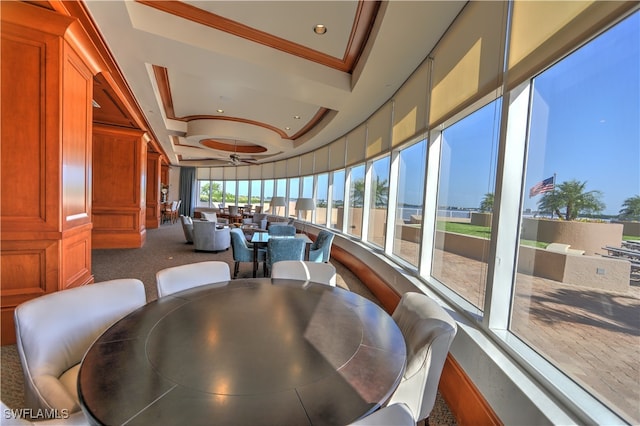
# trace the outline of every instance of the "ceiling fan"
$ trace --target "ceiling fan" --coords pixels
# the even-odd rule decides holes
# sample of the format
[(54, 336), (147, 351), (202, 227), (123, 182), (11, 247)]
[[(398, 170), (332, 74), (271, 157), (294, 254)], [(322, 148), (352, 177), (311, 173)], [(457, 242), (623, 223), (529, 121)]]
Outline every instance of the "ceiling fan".
[(251, 164), (255, 164), (256, 159), (250, 158), (241, 158), (238, 154), (234, 153), (233, 153), (228, 157), (230, 158), (229, 163), (233, 165), (238, 165), (242, 163)]

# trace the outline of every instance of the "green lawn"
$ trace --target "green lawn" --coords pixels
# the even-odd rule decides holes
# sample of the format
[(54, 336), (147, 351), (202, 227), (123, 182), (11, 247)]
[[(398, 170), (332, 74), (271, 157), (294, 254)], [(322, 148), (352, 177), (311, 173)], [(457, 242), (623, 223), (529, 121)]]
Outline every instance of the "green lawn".
[[(466, 223), (439, 221), (437, 223), (437, 229), (440, 230), (483, 238), (487, 239), (491, 239), (491, 228), (489, 227), (473, 225)], [(545, 248), (549, 243), (527, 240), (520, 240), (520, 245), (530, 246), (540, 248)]]

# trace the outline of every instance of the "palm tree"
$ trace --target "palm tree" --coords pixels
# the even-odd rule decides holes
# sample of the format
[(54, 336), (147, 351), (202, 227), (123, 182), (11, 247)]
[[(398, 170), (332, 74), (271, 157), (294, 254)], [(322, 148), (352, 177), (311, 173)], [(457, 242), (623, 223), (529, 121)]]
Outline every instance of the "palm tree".
[(482, 212), (486, 212), (491, 213), (493, 209), (494, 199), (494, 193), (486, 193), (480, 205), (480, 211)]
[(623, 204), (623, 208), (619, 212), (619, 216), (621, 219), (634, 220), (640, 220), (640, 195), (637, 195), (626, 199)]
[[(557, 214), (559, 218), (569, 221), (576, 219), (579, 214), (584, 213), (597, 213), (605, 209), (605, 205), (600, 199), (602, 195), (601, 191), (596, 190), (585, 192), (585, 187), (587, 182), (580, 182), (576, 180), (572, 180), (556, 185), (555, 189), (550, 192), (545, 193), (542, 198), (538, 203), (539, 210), (543, 212), (551, 212)], [(564, 213), (560, 212), (564, 207)]]
[[(386, 207), (388, 202), (388, 191), (389, 191), (387, 179), (381, 180), (377, 176), (376, 179), (375, 184), (372, 189), (373, 203), (375, 208), (382, 207)], [(359, 179), (353, 183), (353, 188), (351, 194), (351, 207), (362, 207), (364, 203), (364, 188), (365, 184), (364, 179)]]

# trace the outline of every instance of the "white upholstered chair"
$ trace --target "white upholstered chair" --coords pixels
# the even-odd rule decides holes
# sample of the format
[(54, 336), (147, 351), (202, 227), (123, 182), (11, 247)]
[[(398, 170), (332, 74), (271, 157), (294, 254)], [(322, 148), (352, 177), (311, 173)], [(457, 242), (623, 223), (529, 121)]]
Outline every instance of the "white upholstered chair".
[(405, 403), (411, 411), (415, 422), (422, 421), (429, 416), (434, 406), (439, 382), (443, 366), (453, 340), (457, 331), (457, 325), (453, 318), (436, 302), (424, 294), (411, 292), (403, 295), (392, 316), (404, 336), (407, 349), (407, 364), (402, 380), (388, 402), (388, 406), (395, 403)]
[(414, 419), (411, 411), (405, 403), (394, 403), (378, 410), (369, 415), (350, 424), (350, 426), (415, 426), (416, 423)]
[(136, 279), (117, 279), (47, 294), (18, 305), (15, 310), (15, 322), (18, 352), (25, 377), (25, 402), (28, 408), (67, 410), (71, 414), (80, 410), (77, 392), (77, 377), (83, 356), (95, 339), (115, 322), (147, 302), (143, 283)]
[(336, 286), (336, 269), (331, 263), (320, 263), (305, 261), (288, 260), (275, 262), (272, 266), (271, 278), (294, 279), (304, 280), (326, 284), (332, 286)]
[[(82, 411), (69, 414), (67, 418), (51, 418), (47, 420), (30, 421), (30, 420), (20, 417), (28, 414), (17, 409), (10, 409), (5, 403), (0, 401), (1, 417), (2, 421), (0, 423), (3, 426), (89, 426), (89, 422)], [(61, 411), (57, 414), (62, 417), (66, 415)], [(34, 410), (33, 414), (38, 414)]]
[(218, 261), (206, 261), (195, 263), (172, 267), (161, 270), (156, 273), (157, 290), (159, 298), (184, 290), (199, 286), (217, 282), (225, 282), (230, 280), (230, 270), (229, 266), (226, 262)]

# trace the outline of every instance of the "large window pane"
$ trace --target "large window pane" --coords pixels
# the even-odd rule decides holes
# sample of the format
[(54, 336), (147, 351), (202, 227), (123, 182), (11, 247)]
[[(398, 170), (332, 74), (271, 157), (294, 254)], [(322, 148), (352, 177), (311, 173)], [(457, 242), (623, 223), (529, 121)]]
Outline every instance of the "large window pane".
[(263, 180), (263, 192), (264, 190), (263, 199), (263, 212), (271, 212), (271, 200), (274, 195), (274, 189), (275, 191), (274, 185), (275, 183), (273, 179)]
[(368, 241), (380, 247), (384, 247), (387, 218), (389, 187), (388, 183), (390, 163), (388, 156), (372, 162), (371, 171), (370, 203), (368, 233)]
[(225, 205), (227, 206), (232, 205), (236, 205), (236, 181), (234, 180), (232, 181), (225, 181)]
[(398, 158), (399, 165), (397, 195), (397, 204), (393, 246), (393, 254), (407, 261), (417, 267), (419, 258), (419, 245), (421, 241), (422, 229), (422, 211), (424, 191), (424, 181), (426, 166), (427, 144), (424, 140), (400, 151)]
[(216, 208), (221, 206), (219, 205), (223, 203), (223, 181), (211, 181), (211, 206)]
[(254, 207), (259, 206), (261, 203), (261, 181), (259, 180), (252, 180), (250, 183), (250, 200), (249, 204), (250, 204)]
[(316, 200), (315, 223), (319, 225), (327, 225), (327, 213), (328, 191), (328, 174), (324, 173), (317, 176)]
[(197, 184), (198, 197), (196, 201), (196, 207), (210, 207), (210, 201), (211, 193), (210, 195), (211, 187), (211, 181), (199, 180), (198, 179)]
[(332, 173), (332, 192), (331, 215), (330, 221), (331, 227), (340, 231), (343, 229), (344, 207), (345, 174), (345, 170), (340, 170)]
[(490, 237), (498, 137), (501, 100), (496, 100), (447, 128), (442, 133), (442, 144), (438, 187), (436, 227), (432, 263), (432, 275), (479, 309), (483, 309)]
[(239, 182), (238, 180), (237, 197), (237, 204), (242, 207), (243, 206), (247, 204), (248, 204), (249, 198), (249, 182), (246, 180), (240, 180)]
[(297, 200), (299, 196), (300, 184), (300, 178), (290, 178), (289, 181), (288, 209), (288, 214), (291, 216), (296, 216), (297, 212), (295, 210), (295, 205)]
[(362, 219), (365, 189), (365, 165), (360, 165), (350, 169), (349, 206), (347, 213), (347, 233), (354, 236), (361, 237), (362, 235)]
[(640, 239), (638, 232), (613, 221), (624, 218), (639, 220), (640, 210), (640, 15), (636, 13), (627, 19), (533, 79), (533, 93), (518, 255), (518, 266), (510, 326), (510, 330), (575, 381), (632, 424), (640, 424), (640, 343), (640, 276), (631, 269), (630, 259), (640, 259), (640, 250), (634, 250), (626, 257), (614, 258), (621, 252), (603, 249), (607, 246), (622, 248)]

